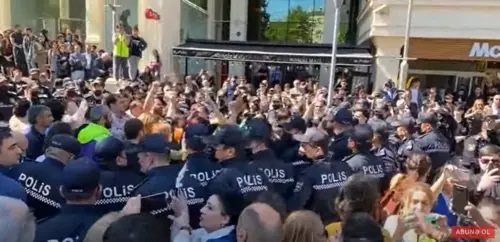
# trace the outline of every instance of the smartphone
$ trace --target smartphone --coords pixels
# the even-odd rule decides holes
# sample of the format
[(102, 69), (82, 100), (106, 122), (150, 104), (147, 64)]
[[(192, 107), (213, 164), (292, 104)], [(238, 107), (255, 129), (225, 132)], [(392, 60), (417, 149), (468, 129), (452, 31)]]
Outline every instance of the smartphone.
[(161, 192), (163, 193), (159, 193), (142, 197), (141, 198), (141, 213), (148, 213), (152, 211), (161, 209), (169, 207), (168, 206), (169, 202), (167, 198), (168, 198), (168, 194), (165, 192)]
[(437, 217), (433, 215), (432, 215), (428, 214), (430, 215), (426, 215), (425, 214), (424, 219), (425, 222), (430, 224), (434, 226), (435, 227), (437, 227)]
[(453, 195), (452, 208), (453, 212), (454, 212), (459, 215), (466, 215), (465, 207), (468, 205), (469, 197), (469, 191), (468, 193), (467, 187), (455, 184), (453, 187)]

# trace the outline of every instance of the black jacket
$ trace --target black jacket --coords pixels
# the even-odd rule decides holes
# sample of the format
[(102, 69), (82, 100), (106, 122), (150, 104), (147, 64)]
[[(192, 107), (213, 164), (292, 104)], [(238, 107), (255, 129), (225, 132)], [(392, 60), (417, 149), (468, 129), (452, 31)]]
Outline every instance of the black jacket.
[(97, 206), (99, 206), (101, 210), (108, 212), (121, 210), (131, 196), (131, 194), (136, 185), (142, 182), (144, 178), (141, 174), (131, 171), (124, 169), (119, 169), (111, 171), (111, 170), (101, 172), (101, 178), (100, 183), (102, 187), (100, 198), (96, 203)]
[(130, 36), (128, 45), (130, 50), (130, 56), (136, 56), (140, 58), (142, 58), (142, 53), (147, 47), (148, 46), (146, 41), (143, 38), (139, 37)]
[(93, 205), (65, 205), (61, 208), (61, 212), (53, 217), (47, 219), (39, 222), (37, 226), (35, 238), (35, 242), (60, 241), (83, 241), (89, 229), (103, 214)]
[(347, 180), (349, 176), (353, 174), (352, 170), (346, 163), (340, 162), (328, 162), (323, 159), (317, 161), (300, 175), (295, 186), (292, 197), (289, 201), (288, 206), (291, 211), (303, 209), (307, 209), (319, 214), (324, 224), (328, 224), (332, 222), (337, 222), (341, 220), (335, 210), (335, 200), (344, 184)]
[(273, 187), (285, 200), (289, 198), (293, 190), (295, 183), (293, 165), (285, 163), (281, 160), (277, 158), (272, 150), (268, 149), (253, 154), (254, 159), (250, 164), (254, 166), (258, 169), (265, 173)]

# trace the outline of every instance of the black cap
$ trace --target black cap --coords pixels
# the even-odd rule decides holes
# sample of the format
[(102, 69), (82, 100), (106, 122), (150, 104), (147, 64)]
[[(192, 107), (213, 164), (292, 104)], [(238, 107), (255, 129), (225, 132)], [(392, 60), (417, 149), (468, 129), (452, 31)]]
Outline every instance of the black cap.
[(307, 128), (307, 125), (305, 120), (301, 117), (297, 116), (293, 116), (290, 120), (290, 121), (284, 124), (283, 127), (284, 129), (290, 131), (288, 130), (296, 129), (302, 131), (300, 132), (305, 132)]
[(164, 154), (168, 153), (171, 149), (171, 145), (163, 134), (147, 134), (143, 139), (139, 146), (140, 148), (139, 152), (149, 152), (153, 153)]
[(313, 128), (308, 128), (304, 134), (298, 134), (293, 136), (293, 138), (299, 142), (303, 143), (319, 145), (323, 145), (326, 141), (327, 144), (329, 140), (328, 134), (325, 131), (315, 127), (311, 127)]
[(349, 109), (345, 108), (336, 108), (329, 113), (327, 118), (331, 121), (343, 124), (353, 124), (353, 115), (351, 111)]
[(438, 123), (438, 119), (436, 114), (432, 112), (424, 112), (419, 114), (418, 119), (419, 123), (428, 123), (432, 125), (436, 124)]
[(374, 132), (370, 125), (366, 124), (359, 124), (354, 127), (349, 133), (350, 133), (350, 139), (357, 143), (361, 145), (371, 144), (373, 138)]
[(70, 135), (66, 134), (58, 134), (53, 136), (50, 140), (48, 147), (52, 147), (60, 149), (72, 154), (76, 156), (78, 156), (80, 153), (81, 146), (77, 139)]
[(238, 126), (234, 125), (221, 125), (214, 135), (206, 137), (203, 139), (206, 144), (211, 146), (224, 145), (230, 147), (236, 148), (240, 147), (244, 147), (246, 143), (243, 133)]
[(94, 154), (96, 158), (100, 161), (105, 162), (114, 162), (117, 157), (124, 151), (125, 147), (124, 143), (120, 140), (112, 136), (109, 136), (97, 142), (94, 149)]
[(210, 135), (208, 127), (204, 124), (200, 123), (194, 123), (196, 124), (191, 124), (186, 127), (184, 131), (184, 138), (187, 146), (192, 149), (195, 150), (202, 150), (207, 146), (202, 142), (203, 137), (206, 137)]
[(272, 128), (270, 124), (268, 123), (266, 119), (262, 118), (254, 118), (248, 123), (247, 128), (248, 126), (248, 131), (247, 136), (249, 140), (269, 140), (272, 134)]
[(62, 188), (65, 193), (76, 194), (85, 194), (94, 190), (99, 186), (100, 176), (100, 171), (95, 163), (84, 158), (80, 158), (80, 159), (69, 161), (65, 166), (63, 170), (62, 177)]
[(389, 125), (383, 120), (376, 119), (369, 123), (369, 124), (373, 130), (374, 134), (376, 134), (380, 136), (385, 139), (386, 138), (388, 138), (389, 134)]

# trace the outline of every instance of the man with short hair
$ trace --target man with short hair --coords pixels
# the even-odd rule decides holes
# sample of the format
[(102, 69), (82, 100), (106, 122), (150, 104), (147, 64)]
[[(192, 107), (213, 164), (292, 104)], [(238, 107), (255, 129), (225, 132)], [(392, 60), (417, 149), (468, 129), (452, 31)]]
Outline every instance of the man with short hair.
[(26, 151), (26, 161), (35, 161), (37, 157), (41, 156), (44, 152), (43, 147), (45, 136), (46, 131), (51, 125), (53, 121), (53, 117), (51, 111), (47, 106), (41, 105), (34, 105), (27, 110), (28, 121), (31, 126), (29, 130), (26, 134), (26, 138), (28, 139), (28, 148)]
[(0, 196), (0, 241), (17, 242), (30, 242), (34, 241), (35, 232), (36, 228), (35, 220), (33, 216), (30, 211), (28, 206), (20, 200), (9, 197), (4, 196)]
[(97, 105), (92, 107), (90, 111), (89, 118), (90, 122), (83, 128), (79, 130), (76, 135), (78, 140), (82, 146), (82, 151), (81, 155), (86, 157), (94, 161), (94, 148), (97, 142), (107, 137), (111, 136), (111, 132), (108, 130), (111, 126), (111, 116), (108, 107), (104, 105)]
[(94, 204), (98, 199), (101, 189), (99, 184), (100, 178), (100, 171), (96, 164), (83, 158), (75, 160), (69, 161), (64, 168), (61, 177), (61, 185), (59, 188), (60, 193), (66, 199), (66, 204), (62, 206), (60, 213), (53, 217), (40, 222), (37, 227), (35, 239), (38, 241), (81, 241), (85, 236), (89, 228), (102, 216), (102, 212)]
[(128, 58), (129, 74), (129, 76), (131, 80), (135, 80), (138, 75), (138, 64), (140, 60), (142, 57), (142, 53), (147, 47), (147, 43), (143, 38), (139, 36), (139, 31), (138, 26), (134, 26), (132, 29), (132, 35), (130, 36), (128, 45), (130, 50), (130, 54)]
[(263, 203), (253, 203), (245, 208), (242, 212), (239, 218), (236, 230), (237, 242), (277, 242), (282, 240), (282, 222), (280, 216), (280, 214), (268, 205)]
[(17, 199), (23, 200), (25, 203), (27, 200), (27, 196), (26, 192), (22, 186), (14, 180), (6, 176), (7, 173), (9, 173), (9, 168), (19, 163), (20, 157), (22, 152), (18, 145), (16, 141), (8, 130), (2, 130), (0, 133), (0, 191), (0, 196), (4, 196), (11, 197)]
[(52, 137), (49, 142), (45, 154), (46, 158), (41, 162), (24, 162), (10, 171), (9, 175), (17, 180), (25, 188), (29, 195), (28, 205), (32, 208), (37, 219), (45, 218), (58, 213), (64, 201), (60, 194), (58, 189), (61, 184), (61, 179), (64, 167), (68, 161), (80, 154), (80, 145), (76, 139), (72, 136), (67, 134), (57, 134)]

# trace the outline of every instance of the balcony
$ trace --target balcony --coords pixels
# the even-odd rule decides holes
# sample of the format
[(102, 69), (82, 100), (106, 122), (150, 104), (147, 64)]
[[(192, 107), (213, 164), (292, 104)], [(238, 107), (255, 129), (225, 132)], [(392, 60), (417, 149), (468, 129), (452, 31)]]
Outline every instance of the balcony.
[[(500, 25), (498, 25), (498, 14), (500, 11), (500, 1), (495, 0), (415, 0), (414, 1), (411, 37), (429, 38), (486, 39), (500, 39)], [(403, 37), (405, 32), (408, 0), (367, 0), (361, 5), (361, 9), (358, 18), (358, 43), (363, 43), (374, 37)]]

